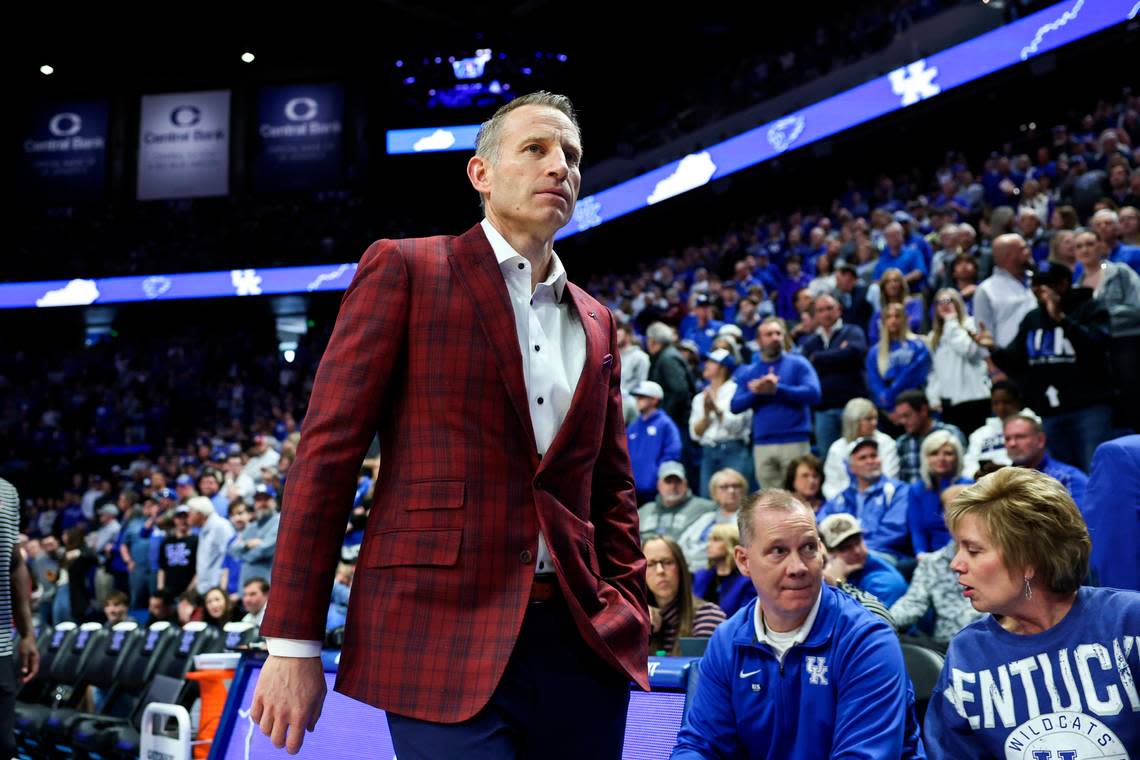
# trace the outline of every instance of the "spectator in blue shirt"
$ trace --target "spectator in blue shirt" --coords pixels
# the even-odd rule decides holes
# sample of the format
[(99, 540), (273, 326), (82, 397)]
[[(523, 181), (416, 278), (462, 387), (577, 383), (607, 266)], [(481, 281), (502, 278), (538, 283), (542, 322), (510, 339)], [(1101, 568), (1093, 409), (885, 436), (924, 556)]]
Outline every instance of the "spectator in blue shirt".
[(696, 319), (692, 326), (682, 337), (683, 340), (691, 340), (699, 347), (701, 356), (705, 356), (711, 351), (713, 342), (719, 329), (724, 323), (712, 318), (712, 302), (708, 294), (700, 293), (695, 296), (692, 314)]
[(1140, 273), (1140, 247), (1126, 245), (1119, 239), (1120, 233), (1119, 217), (1116, 211), (1109, 209), (1101, 209), (1092, 216), (1091, 223), (1107, 252), (1107, 259), (1114, 263), (1127, 264)]
[(667, 461), (681, 460), (681, 437), (678, 427), (668, 415), (658, 407), (665, 394), (658, 382), (644, 381), (636, 386), (631, 393), (635, 400), (639, 416), (627, 428), (628, 445), (639, 504), (653, 499), (657, 491), (657, 474), (659, 466)]
[(969, 484), (974, 481), (961, 476), (964, 455), (961, 443), (953, 433), (947, 430), (937, 430), (927, 436), (921, 446), (921, 480), (910, 485), (910, 508), (908, 519), (913, 551), (917, 554), (934, 552), (944, 547), (952, 538), (945, 524), (942, 495), (949, 487)]
[(796, 305), (796, 296), (799, 291), (808, 288), (811, 281), (811, 276), (803, 272), (802, 265), (802, 256), (793, 253), (786, 258), (784, 266), (785, 272), (783, 280), (779, 286), (776, 302), (776, 315), (787, 321), (796, 321), (801, 317)]
[(738, 372), (736, 377), (737, 389), (730, 403), (730, 410), (737, 414), (753, 409), (752, 436), (755, 477), (763, 489), (781, 487), (789, 462), (810, 452), (809, 438), (812, 430), (811, 407), (820, 401), (821, 393), (818, 377), (810, 362), (800, 355), (787, 353), (786, 333), (782, 319), (771, 317), (763, 321), (758, 331), (760, 350), (756, 361)]
[(885, 227), (883, 232), (885, 243), (872, 274), (873, 280), (879, 280), (887, 269), (894, 268), (900, 270), (907, 281), (912, 284), (918, 284), (925, 280), (928, 273), (922, 252), (916, 246), (904, 245), (904, 231), (902, 225), (897, 222), (891, 222)]
[(1040, 471), (1056, 479), (1064, 485), (1079, 508), (1083, 507), (1088, 478), (1083, 471), (1073, 466), (1051, 458), (1046, 449), (1047, 439), (1041, 419), (1031, 409), (1024, 409), (1004, 421), (1004, 435), (1007, 454), (1014, 465)]
[(888, 305), (882, 314), (880, 334), (877, 349), (868, 352), (866, 359), (868, 385), (872, 400), (887, 416), (893, 412), (898, 395), (904, 391), (924, 387), (931, 367), (931, 358), (925, 341), (913, 334), (906, 323), (906, 314), (902, 304), (895, 303)]
[(846, 490), (823, 505), (816, 516), (821, 521), (831, 514), (848, 513), (859, 519), (867, 546), (898, 566), (898, 558), (912, 556), (908, 526), (909, 500), (909, 489), (906, 484), (883, 474), (878, 449), (878, 441), (871, 436), (854, 441), (848, 463), (851, 482)]
[(845, 581), (874, 596), (889, 608), (906, 593), (907, 581), (891, 564), (870, 552), (863, 537), (861, 523), (853, 515), (845, 513), (833, 513), (819, 523), (819, 532), (827, 551), (827, 562), (824, 569), (824, 578), (831, 584), (837, 586)]

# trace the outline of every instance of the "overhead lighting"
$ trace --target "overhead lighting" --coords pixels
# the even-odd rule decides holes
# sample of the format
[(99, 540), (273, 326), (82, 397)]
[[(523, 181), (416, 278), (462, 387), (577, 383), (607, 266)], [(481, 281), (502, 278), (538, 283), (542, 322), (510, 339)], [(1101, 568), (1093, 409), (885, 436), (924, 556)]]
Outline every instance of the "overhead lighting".
[(252, 63), (255, 59), (255, 55), (250, 52), (244, 52), (241, 56), (241, 60), (245, 63)]
[(41, 74), (48, 76), (52, 75), (54, 72), (54, 68), (49, 65), (42, 65), (39, 70), (40, 70)]

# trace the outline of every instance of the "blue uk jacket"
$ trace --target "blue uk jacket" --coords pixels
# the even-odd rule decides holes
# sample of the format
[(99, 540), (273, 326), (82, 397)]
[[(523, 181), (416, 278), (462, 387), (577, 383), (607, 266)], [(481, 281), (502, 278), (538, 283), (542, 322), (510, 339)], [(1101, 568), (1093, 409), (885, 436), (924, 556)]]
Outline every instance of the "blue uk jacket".
[(877, 758), (926, 758), (914, 711), (914, 697), (897, 638), (889, 626), (842, 592), (824, 584), (818, 614), (806, 641), (787, 650), (781, 663), (767, 644), (757, 642), (754, 619), (757, 600), (750, 602), (716, 630), (699, 665), (698, 687), (672, 755), (673, 760), (694, 760), (698, 758), (778, 758), (786, 760)]

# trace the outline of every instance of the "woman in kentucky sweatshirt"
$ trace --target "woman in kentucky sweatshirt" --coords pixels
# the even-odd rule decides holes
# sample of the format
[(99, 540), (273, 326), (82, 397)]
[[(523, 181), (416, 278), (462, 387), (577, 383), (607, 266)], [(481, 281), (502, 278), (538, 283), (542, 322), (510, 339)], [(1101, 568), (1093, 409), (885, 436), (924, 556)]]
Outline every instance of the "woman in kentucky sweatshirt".
[(873, 402), (888, 415), (894, 411), (896, 397), (904, 391), (924, 387), (931, 368), (931, 357), (925, 342), (911, 332), (906, 322), (906, 314), (901, 304), (889, 304), (882, 313), (882, 330), (878, 343), (878, 349), (868, 352), (866, 360), (869, 387)]

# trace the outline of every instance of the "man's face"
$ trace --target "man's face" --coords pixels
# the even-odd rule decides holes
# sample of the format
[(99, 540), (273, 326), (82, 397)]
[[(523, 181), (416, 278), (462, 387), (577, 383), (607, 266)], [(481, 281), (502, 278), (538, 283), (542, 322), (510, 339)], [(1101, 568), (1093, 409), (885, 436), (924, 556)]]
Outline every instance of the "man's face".
[(929, 418), (929, 409), (925, 407), (919, 410), (915, 410), (909, 403), (902, 403), (897, 405), (895, 410), (897, 422), (905, 429), (907, 433), (914, 435), (925, 432)]
[(798, 292), (795, 297), (794, 306), (797, 312), (801, 314), (809, 310), (812, 300), (812, 296), (809, 290), (803, 289)]
[(994, 414), (997, 418), (1002, 420), (1020, 411), (1021, 406), (1013, 395), (1006, 390), (999, 388), (991, 392), (991, 407)]
[(43, 538), (40, 543), (44, 551), (49, 554), (54, 554), (59, 548), (58, 540), (53, 536), (50, 535)]
[(618, 344), (619, 348), (624, 348), (631, 344), (631, 338), (629, 330), (626, 328), (619, 328), (617, 331)]
[(884, 232), (884, 237), (887, 244), (891, 249), (896, 251), (900, 248), (903, 241), (903, 235), (902, 231), (899, 227), (889, 226)]
[(1023, 236), (1027, 238), (1031, 238), (1035, 236), (1040, 226), (1040, 221), (1036, 214), (1030, 213), (1019, 215), (1018, 223), (1019, 229)]
[(1013, 464), (1021, 466), (1033, 466), (1039, 462), (1045, 450), (1046, 442), (1046, 435), (1042, 432), (1037, 432), (1033, 424), (1027, 420), (1014, 418), (1005, 423), (1004, 430), (1006, 451)]
[(783, 329), (779, 323), (773, 322), (769, 322), (762, 325), (758, 330), (758, 337), (761, 350), (765, 355), (776, 355), (783, 351), (783, 338), (784, 334)]
[(687, 490), (687, 480), (675, 475), (670, 475), (658, 480), (658, 491), (665, 506), (670, 507), (674, 506), (682, 500)]
[(751, 578), (768, 625), (779, 631), (790, 631), (803, 622), (821, 591), (822, 557), (813, 514), (806, 509), (786, 510), (761, 508), (754, 515), (752, 528), (753, 534), (748, 547), (739, 546), (734, 549), (735, 558), (741, 573)]
[(844, 269), (836, 273), (836, 281), (838, 289), (846, 293), (852, 292), (856, 282), (856, 274), (848, 270)]
[(857, 534), (847, 538), (834, 548), (828, 550), (829, 553), (842, 559), (849, 567), (852, 572), (862, 568), (866, 562), (868, 554), (868, 550), (862, 534)]
[(1120, 229), (1121, 235), (1130, 238), (1136, 236), (1140, 231), (1140, 212), (1135, 209), (1130, 208), (1119, 211)]
[(877, 480), (881, 475), (881, 461), (876, 446), (864, 445), (851, 455), (849, 460), (850, 468), (857, 478), (869, 483)]
[(1094, 215), (1092, 222), (1093, 227), (1096, 231), (1100, 239), (1111, 245), (1115, 241), (1118, 234), (1118, 223), (1113, 220), (1111, 215), (1098, 213)]
[(169, 609), (165, 604), (161, 596), (150, 596), (148, 603), (148, 613), (151, 620), (166, 620), (169, 616)]
[(579, 134), (568, 117), (557, 109), (541, 106), (522, 106), (509, 113), (502, 124), (497, 160), (493, 161), (476, 156), (469, 161), (468, 173), (474, 187), (484, 196), (488, 218), (510, 230), (522, 231), (546, 239), (571, 219), (581, 183), (580, 162), (582, 151)]
[(657, 408), (658, 404), (658, 400), (654, 398), (645, 396), (635, 396), (636, 407), (639, 414), (648, 414)]
[(233, 527), (239, 532), (245, 529), (248, 525), (250, 517), (245, 505), (236, 507), (231, 511), (229, 519)]
[(226, 466), (228, 471), (235, 477), (241, 473), (244, 467), (243, 459), (239, 456), (232, 456), (227, 459)]
[(114, 624), (125, 621), (128, 612), (128, 608), (126, 604), (113, 602), (108, 602), (104, 607), (104, 613), (109, 624)]
[(747, 491), (745, 483), (733, 477), (726, 477), (722, 476), (712, 490), (713, 499), (723, 512), (734, 512), (738, 510)]
[(189, 525), (193, 527), (200, 527), (204, 525), (207, 520), (207, 516), (202, 513), (195, 510), (191, 510), (188, 515)]
[(815, 305), (815, 316), (820, 326), (829, 331), (838, 320), (840, 315), (840, 310), (837, 302), (832, 297), (821, 297), (816, 300)]
[(208, 497), (213, 497), (220, 490), (220, 485), (213, 475), (202, 476), (199, 482), (199, 487), (201, 491), (201, 495)]
[(256, 498), (255, 497), (254, 504), (255, 511), (259, 517), (272, 512), (276, 509), (276, 502), (274, 498), (266, 496), (268, 497)]
[(256, 583), (251, 583), (244, 588), (242, 600), (243, 606), (246, 611), (254, 615), (258, 614), (264, 607), (267, 600), (267, 596), (262, 590), (260, 584)]

